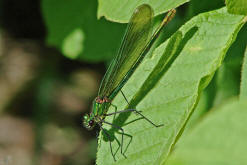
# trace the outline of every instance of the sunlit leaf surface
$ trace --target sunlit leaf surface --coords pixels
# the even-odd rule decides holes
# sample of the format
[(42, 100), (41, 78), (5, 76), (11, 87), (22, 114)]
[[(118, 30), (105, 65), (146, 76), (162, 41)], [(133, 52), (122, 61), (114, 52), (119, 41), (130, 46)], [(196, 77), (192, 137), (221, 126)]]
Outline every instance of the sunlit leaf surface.
[(247, 1), (245, 0), (226, 0), (226, 5), (228, 9), (228, 12), (235, 14), (238, 14), (247, 15)]
[(246, 150), (247, 146), (246, 139), (247, 135), (246, 128), (247, 122), (246, 118), (247, 114), (247, 101), (245, 100), (240, 102), (236, 99), (224, 103), (224, 106), (218, 106), (209, 114), (193, 129), (188, 133), (176, 147), (176, 148), (167, 162), (167, 165), (177, 165), (175, 164), (184, 165), (234, 165), (247, 164)]
[[(105, 118), (108, 121), (123, 127), (125, 133), (132, 136), (132, 142), (130, 136), (125, 136), (124, 141), (125, 154), (127, 159), (118, 151), (116, 154), (116, 163), (111, 156), (109, 144), (103, 136), (99, 136), (99, 144), (97, 156), (97, 164), (101, 165), (120, 164), (120, 165), (127, 164), (143, 165), (144, 164), (164, 164), (170, 152), (172, 147), (178, 138), (192, 112), (201, 91), (207, 86), (215, 72), (222, 62), (227, 51), (243, 24), (243, 16), (227, 14), (226, 7), (218, 10), (198, 15), (191, 20), (179, 29), (182, 33), (182, 40), (178, 49), (178, 56), (165, 74), (159, 75), (161, 78), (151, 86), (147, 94), (139, 101), (131, 100), (136, 93), (140, 93), (142, 84), (147, 78), (154, 68), (163, 54), (166, 48), (168, 42), (162, 43), (153, 53), (152, 58), (146, 58), (123, 88), (123, 92), (130, 101), (135, 103), (137, 110), (141, 110), (143, 114), (158, 124), (162, 123), (166, 126), (159, 128), (155, 128), (144, 120), (139, 120), (129, 124), (128, 123), (139, 117), (134, 114), (121, 114), (114, 119), (110, 117)], [(117, 106), (119, 110), (125, 109), (126, 105), (121, 94), (118, 94), (112, 103)], [(106, 125), (104, 125), (111, 135), (115, 135), (117, 139), (121, 139), (120, 134), (110, 127)], [(117, 140), (113, 140), (113, 150), (117, 152), (118, 146)], [(113, 112), (115, 108), (112, 108), (108, 111)]]
[(247, 48), (246, 46), (246, 51), (245, 51), (243, 63), (242, 70), (241, 79), (240, 94), (240, 99), (246, 99), (247, 97)]
[(188, 0), (170, 0), (152, 1), (144, 0), (132, 1), (112, 0), (99, 0), (98, 14), (98, 18), (103, 16), (107, 18), (106, 19), (116, 22), (128, 22), (129, 19), (131, 15), (137, 6), (138, 6), (145, 3), (150, 5), (154, 10), (155, 15), (160, 15), (158, 14), (164, 13), (173, 8), (175, 8), (183, 4), (184, 3), (190, 1)]

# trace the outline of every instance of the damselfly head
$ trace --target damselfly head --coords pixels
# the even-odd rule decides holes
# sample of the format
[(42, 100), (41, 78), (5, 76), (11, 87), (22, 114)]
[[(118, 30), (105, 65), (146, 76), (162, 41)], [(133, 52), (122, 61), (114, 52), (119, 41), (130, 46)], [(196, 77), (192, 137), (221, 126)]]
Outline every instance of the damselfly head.
[(87, 114), (85, 116), (84, 114), (83, 120), (83, 124), (86, 129), (91, 130), (92, 130), (95, 125), (95, 122), (93, 118), (89, 118), (91, 117)]

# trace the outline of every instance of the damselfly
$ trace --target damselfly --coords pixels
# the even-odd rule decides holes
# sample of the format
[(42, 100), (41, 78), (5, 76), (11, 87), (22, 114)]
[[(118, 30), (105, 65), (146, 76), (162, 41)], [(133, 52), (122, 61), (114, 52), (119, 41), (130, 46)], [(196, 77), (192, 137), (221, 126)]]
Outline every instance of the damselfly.
[[(129, 109), (118, 111), (112, 113), (108, 113), (108, 108), (112, 105), (111, 102), (118, 93), (121, 92), (124, 99), (129, 103), (121, 89), (128, 80), (150, 49), (156, 39), (159, 35), (163, 27), (174, 17), (175, 13), (175, 9), (170, 10), (159, 26), (155, 32), (151, 36), (152, 28), (153, 10), (148, 4), (144, 4), (136, 8), (128, 24), (127, 29), (118, 53), (111, 63), (101, 83), (98, 95), (94, 101), (91, 113), (85, 115), (83, 123), (86, 128), (90, 130), (96, 125), (98, 125), (106, 137), (110, 139), (110, 135), (107, 131), (103, 129), (102, 124), (108, 124), (114, 127), (122, 132), (121, 143), (121, 152), (123, 155), (123, 139), (124, 131), (121, 127), (111, 123), (105, 121), (106, 116), (114, 115), (116, 114), (128, 112), (134, 112), (153, 125), (153, 126), (158, 127), (163, 126), (155, 124), (141, 113), (142, 112), (135, 109)], [(109, 139), (110, 145), (111, 153), (115, 161), (114, 154), (113, 154), (111, 141)]]

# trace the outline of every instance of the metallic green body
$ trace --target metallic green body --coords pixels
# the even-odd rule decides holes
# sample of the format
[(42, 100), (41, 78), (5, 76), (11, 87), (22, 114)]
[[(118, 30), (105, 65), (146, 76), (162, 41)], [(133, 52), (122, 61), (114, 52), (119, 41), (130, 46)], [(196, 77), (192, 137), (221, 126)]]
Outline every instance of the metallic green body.
[[(111, 107), (111, 102), (119, 92), (137, 68), (144, 58), (148, 52), (158, 36), (165, 24), (166, 24), (172, 19), (175, 14), (175, 10), (169, 11), (167, 15), (155, 32), (151, 36), (152, 28), (153, 10), (149, 5), (143, 4), (136, 9), (133, 14), (128, 24), (127, 29), (117, 56), (114, 58), (106, 72), (101, 83), (98, 95), (93, 102), (92, 109), (91, 113), (84, 115), (83, 125), (89, 130), (90, 130), (97, 124), (109, 139), (110, 135), (103, 129), (102, 124), (105, 123), (110, 125), (122, 131), (121, 150), (122, 155), (123, 153), (123, 138), (124, 132), (122, 128), (118, 126), (105, 121), (105, 117), (118, 113), (129, 112), (135, 112), (143, 117), (143, 118), (156, 127), (159, 127), (163, 125), (156, 125), (150, 120), (141, 114), (139, 111), (131, 109), (124, 110), (113, 113), (107, 113), (110, 105)], [(112, 150), (111, 141), (109, 141), (112, 155), (115, 161), (115, 158)], [(123, 93), (122, 93), (126, 101), (128, 102), (126, 98)]]
[(83, 123), (87, 129), (91, 129), (97, 124), (101, 126), (107, 114), (108, 109), (111, 104), (111, 102), (128, 80), (137, 68), (144, 58), (148, 52), (158, 36), (165, 24), (166, 24), (172, 19), (175, 14), (175, 10), (170, 10), (167, 15), (152, 36), (151, 34), (152, 30), (153, 9), (147, 4), (143, 4), (136, 9), (133, 14), (131, 18), (127, 27), (127, 30), (123, 39), (121, 46), (117, 55), (113, 60), (110, 65), (101, 83), (100, 88), (98, 93), (98, 97), (93, 101), (93, 105), (91, 113), (89, 115), (85, 115)]
[(99, 118), (103, 120), (105, 117), (104, 115), (106, 114), (108, 109), (110, 105), (110, 104), (111, 103), (107, 102), (100, 103), (96, 101), (97, 99), (93, 101), (93, 106), (92, 111), (90, 115), (90, 119), (93, 120), (95, 118)]

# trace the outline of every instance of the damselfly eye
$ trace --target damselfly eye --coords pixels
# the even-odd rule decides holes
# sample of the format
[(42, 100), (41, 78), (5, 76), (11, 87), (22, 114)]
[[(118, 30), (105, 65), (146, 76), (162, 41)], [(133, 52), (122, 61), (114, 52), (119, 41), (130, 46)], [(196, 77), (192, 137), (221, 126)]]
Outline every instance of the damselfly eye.
[(89, 122), (89, 126), (93, 126), (94, 124), (94, 120), (90, 120)]

